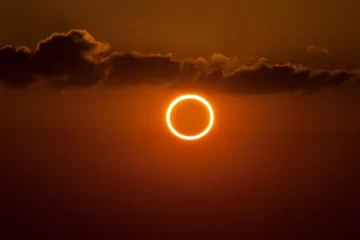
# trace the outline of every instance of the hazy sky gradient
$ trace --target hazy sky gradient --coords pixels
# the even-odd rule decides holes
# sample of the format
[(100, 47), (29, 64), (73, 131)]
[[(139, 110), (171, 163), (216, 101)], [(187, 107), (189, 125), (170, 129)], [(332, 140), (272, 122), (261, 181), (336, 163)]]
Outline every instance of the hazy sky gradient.
[(52, 0), (53, 1), (7, 1), (2, 4), (2, 13), (0, 17), (0, 26), (2, 33), (0, 40), (0, 44), (28, 45), (35, 46), (36, 42), (53, 32), (66, 31), (72, 28), (86, 29), (100, 41), (106, 41), (120, 51), (127, 51), (136, 50), (144, 52), (158, 52), (162, 53), (171, 52), (178, 57), (189, 57), (208, 56), (215, 52), (220, 52), (226, 55), (235, 55), (241, 58), (256, 57), (267, 57), (276, 62), (301, 61), (306, 55), (306, 48), (311, 44), (328, 49), (338, 60), (327, 61), (324, 65), (331, 67), (355, 67), (354, 62), (360, 62), (360, 34), (356, 27), (359, 23), (360, 4), (357, 0), (331, 1), (322, 0), (316, 1), (305, 0), (301, 1), (289, 0), (261, 1), (191, 1), (187, 0), (175, 1), (155, 0), (151, 1), (139, 0), (128, 1), (100, 0), (90, 0), (85, 2)]
[[(331, 239), (338, 233), (337, 239), (355, 239), (352, 233), (358, 232), (359, 206), (360, 110), (360, 1), (297, 0), (247, 1), (239, 0), (205, 1), (133, 0), (129, 1), (101, 0), (76, 1), (72, 0), (26, 1), (13, 0), (1, 3), (0, 26), (0, 212), (6, 221), (5, 229), (22, 239), (40, 239), (39, 235), (49, 239), (140, 239), (160, 239), (165, 235), (170, 239), (261, 239)], [(178, 95), (191, 92), (200, 94), (210, 102), (215, 112), (215, 124), (207, 136), (191, 143), (177, 138), (166, 128), (165, 115), (169, 103)], [(177, 126), (192, 131), (202, 128), (208, 117), (205, 112), (195, 108), (176, 113)], [(197, 123), (192, 126), (183, 123), (189, 119)]]

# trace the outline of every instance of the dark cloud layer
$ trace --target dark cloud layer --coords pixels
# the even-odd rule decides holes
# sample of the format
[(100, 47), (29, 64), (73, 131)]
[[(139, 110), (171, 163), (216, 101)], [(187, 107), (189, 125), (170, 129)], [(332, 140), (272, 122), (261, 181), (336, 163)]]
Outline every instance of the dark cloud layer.
[(36, 73), (48, 79), (63, 77), (61, 78), (51, 82), (57, 86), (84, 86), (91, 85), (96, 83), (105, 76), (101, 62), (97, 60), (101, 54), (108, 51), (107, 45), (96, 41), (90, 36), (88, 32), (79, 30), (73, 30), (65, 34), (54, 34), (46, 39), (39, 42), (33, 57), (36, 68)]
[[(260, 61), (251, 65), (241, 65), (237, 57), (231, 58), (215, 52), (210, 59), (203, 58), (175, 60), (171, 54), (166, 55), (154, 54), (142, 54), (137, 52), (127, 53), (116, 52), (106, 43), (96, 41), (86, 30), (72, 30), (66, 33), (55, 33), (38, 43), (36, 49), (32, 51), (26, 47), (15, 48), (10, 46), (6, 46), (0, 49), (0, 80), (3, 86), (19, 88), (25, 87), (37, 81), (43, 81), (50, 86), (58, 88), (94, 86), (98, 84), (112, 86), (142, 84), (161, 84), (165, 83), (177, 88), (192, 88), (231, 92), (237, 94), (244, 94), (290, 92), (300, 91), (310, 93), (325, 88), (357, 90), (360, 82), (357, 69), (353, 71), (345, 70), (317, 70), (298, 65), (286, 64), (270, 64), (265, 61)], [(315, 46), (308, 51), (319, 50)]]
[(23, 87), (29, 85), (35, 81), (34, 71), (31, 60), (30, 51), (27, 47), (12, 48), (11, 46), (6, 46), (0, 49), (0, 79), (2, 83), (6, 86), (17, 87)]
[(226, 79), (227, 83), (225, 87), (230, 91), (232, 90), (238, 92), (253, 93), (286, 92), (294, 92), (300, 90), (308, 93), (317, 91), (323, 88), (328, 88), (339, 89), (344, 88), (346, 83), (352, 76), (352, 74), (343, 70), (325, 71), (327, 70), (312, 71), (310, 69), (299, 66), (283, 65), (270, 65), (262, 63), (255, 66), (241, 68)]
[(167, 56), (157, 55), (144, 55), (134, 52), (130, 54), (113, 53), (108, 59), (109, 64), (111, 67), (108, 77), (107, 84), (130, 84), (145, 83), (150, 80), (152, 84), (153, 83), (163, 83), (167, 81), (170, 81), (176, 77), (179, 73), (180, 62), (171, 59), (171, 55)]

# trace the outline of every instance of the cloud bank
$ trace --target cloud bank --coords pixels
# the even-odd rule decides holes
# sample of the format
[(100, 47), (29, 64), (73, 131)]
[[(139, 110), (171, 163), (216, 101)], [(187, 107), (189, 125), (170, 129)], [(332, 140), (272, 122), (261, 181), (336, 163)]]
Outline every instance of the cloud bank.
[[(20, 47), (4, 46), (0, 51), (0, 82), (3, 87), (14, 88), (24, 88), (38, 81), (43, 81), (46, 85), (59, 89), (74, 87), (107, 86), (111, 87), (141, 84), (166, 84), (173, 88), (186, 88), (230, 92), (234, 94), (258, 94), (301, 91), (307, 93), (315, 92), (324, 89), (347, 90), (358, 91), (360, 84), (359, 70), (346, 70), (336, 69), (332, 70), (314, 69), (300, 65), (288, 64), (271, 64), (266, 61), (261, 61), (248, 65), (241, 65), (237, 57), (231, 58), (215, 52), (209, 59), (203, 57), (186, 59), (176, 59), (170, 54), (165, 55), (157, 54), (143, 54), (138, 52), (124, 53), (113, 50), (109, 44), (98, 41), (85, 30), (71, 30), (66, 33), (54, 33), (45, 39), (38, 42), (37, 46), (33, 51), (24, 46)], [(313, 46), (308, 48), (309, 52), (324, 50)]]

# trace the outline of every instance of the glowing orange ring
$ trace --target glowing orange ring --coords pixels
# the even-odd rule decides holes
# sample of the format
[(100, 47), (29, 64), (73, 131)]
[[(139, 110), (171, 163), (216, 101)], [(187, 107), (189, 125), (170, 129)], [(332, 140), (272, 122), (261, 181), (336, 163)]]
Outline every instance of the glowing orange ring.
[[(200, 138), (204, 136), (209, 132), (213, 125), (214, 121), (214, 113), (212, 108), (210, 104), (203, 98), (197, 95), (189, 94), (187, 95), (183, 95), (179, 97), (172, 101), (167, 110), (166, 117), (167, 124), (171, 132), (176, 136), (184, 140), (195, 140)], [(174, 107), (180, 102), (184, 100), (188, 100), (189, 99), (196, 100), (204, 104), (207, 108), (209, 112), (210, 118), (209, 123), (206, 129), (202, 132), (196, 135), (189, 136), (181, 134), (175, 130), (171, 123), (171, 113)]]

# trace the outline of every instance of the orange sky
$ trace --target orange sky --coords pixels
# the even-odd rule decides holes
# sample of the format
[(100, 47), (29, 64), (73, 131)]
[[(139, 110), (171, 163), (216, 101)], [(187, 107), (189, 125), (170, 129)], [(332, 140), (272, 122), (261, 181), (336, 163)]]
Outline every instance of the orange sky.
[[(103, 229), (115, 228), (117, 233), (123, 229), (119, 224), (127, 224), (147, 235), (149, 225), (152, 231), (162, 232), (164, 224), (170, 232), (198, 230), (210, 225), (221, 227), (226, 233), (277, 234), (284, 225), (292, 229), (297, 228), (299, 218), (307, 220), (306, 232), (312, 231), (319, 221), (326, 225), (334, 205), (340, 213), (354, 209), (356, 203), (354, 185), (356, 170), (353, 166), (355, 158), (359, 156), (357, 138), (359, 117), (355, 112), (359, 105), (347, 105), (354, 100), (349, 96), (319, 94), (305, 97), (300, 95), (234, 96), (223, 94), (214, 94), (206, 96), (213, 104), (216, 120), (213, 130), (203, 139), (191, 143), (174, 137), (167, 129), (165, 123), (165, 112), (168, 103), (177, 93), (158, 87), (135, 87), (127, 89), (66, 90), (57, 92), (48, 89), (16, 90), (1, 91), (1, 142), (0, 149), (4, 160), (2, 177), (5, 189), (17, 193), (5, 195), (12, 201), (10, 209), (20, 207), (34, 211), (46, 211), (47, 215), (40, 215), (36, 212), (31, 215), (31, 225), (46, 231), (51, 231), (43, 228), (43, 221), (51, 221), (50, 226), (68, 226), (79, 227), (85, 214), (91, 227), (86, 229), (96, 235)], [(69, 234), (69, 229), (60, 228), (58, 233)], [(237, 221), (242, 221), (243, 230), (239, 230)], [(343, 218), (338, 217), (336, 222), (344, 222)], [(107, 226), (100, 225), (101, 221), (107, 221)], [(70, 212), (76, 216), (69, 217)]]
[[(162, 0), (142, 1), (89, 0), (85, 2), (65, 0), (6, 1), (1, 4), (0, 25), (0, 189), (4, 189), (0, 209), (13, 234), (43, 233), (53, 239), (60, 236), (66, 239), (76, 236), (80, 239), (107, 239), (103, 233), (121, 239), (122, 230), (134, 237), (141, 233), (149, 240), (152, 233), (175, 233), (202, 232), (203, 239), (230, 239), (226, 235), (252, 236), (251, 239), (293, 238), (292, 234), (312, 236), (342, 231), (349, 233), (358, 216), (358, 178), (360, 103), (359, 86), (360, 34), (358, 30), (360, 2), (353, 0), (332, 1), (288, 0), (258, 1), (168, 1)], [(166, 125), (165, 114), (170, 101), (184, 93), (198, 93), (211, 103), (215, 113), (215, 123), (208, 135), (198, 141), (184, 141), (172, 135)], [(203, 129), (208, 117), (204, 109), (195, 104), (174, 112), (174, 124), (185, 131), (192, 132)]]

